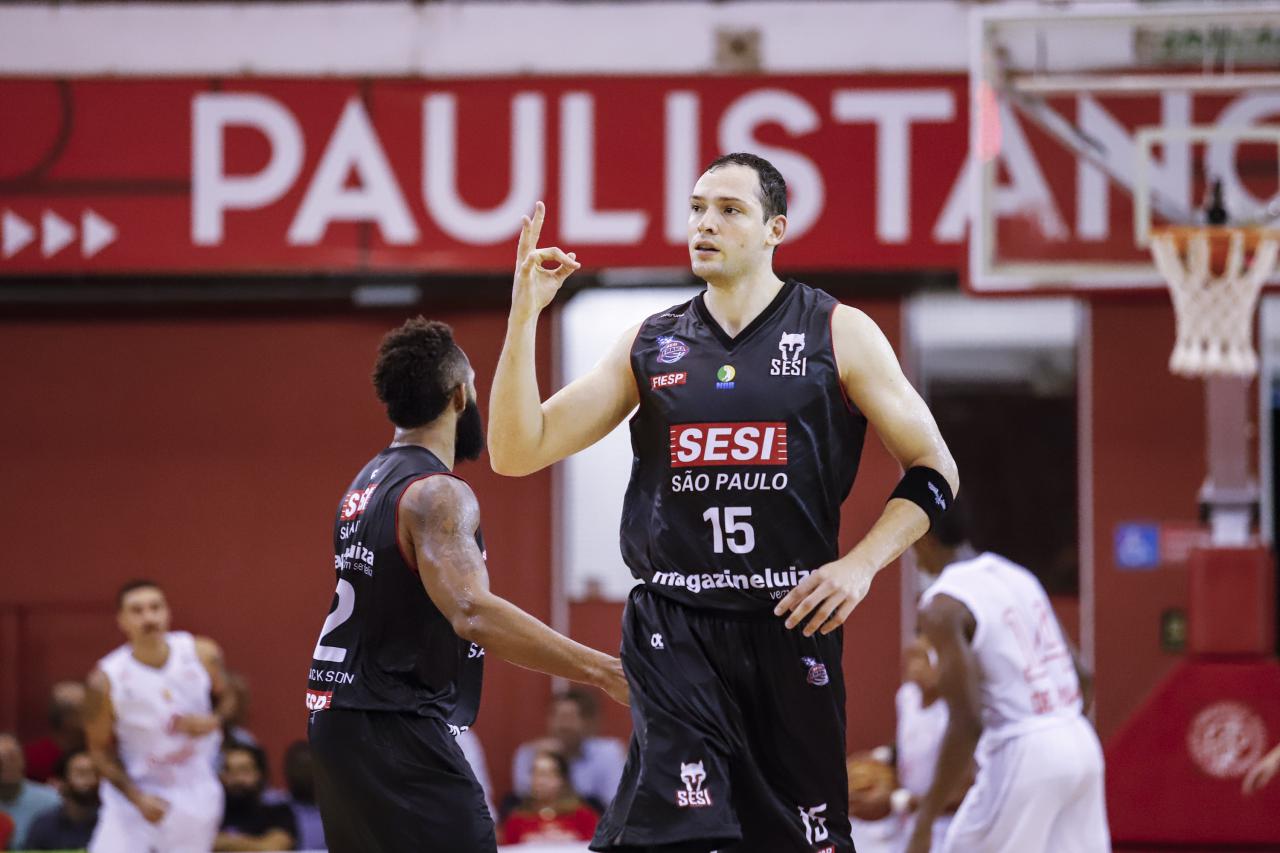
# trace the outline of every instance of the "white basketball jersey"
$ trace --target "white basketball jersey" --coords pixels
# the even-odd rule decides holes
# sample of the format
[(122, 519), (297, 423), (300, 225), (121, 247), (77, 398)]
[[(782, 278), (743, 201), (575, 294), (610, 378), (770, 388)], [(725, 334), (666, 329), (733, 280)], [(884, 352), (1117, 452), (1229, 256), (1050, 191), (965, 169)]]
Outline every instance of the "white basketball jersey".
[(923, 707), (921, 688), (912, 681), (900, 685), (895, 701), (897, 712), (897, 767), (900, 786), (918, 797), (923, 797), (932, 785), (942, 740), (948, 723), (949, 714), (946, 702), (939, 698), (927, 707)]
[(120, 759), (131, 780), (141, 789), (150, 791), (195, 783), (215, 776), (215, 759), (222, 740), (218, 731), (199, 737), (173, 732), (172, 720), (179, 715), (212, 713), (211, 680), (197, 653), (194, 637), (187, 632), (171, 632), (166, 635), (169, 648), (168, 660), (158, 669), (137, 661), (127, 643), (100, 660), (99, 666), (109, 680), (115, 715), (115, 731)]
[(971, 646), (982, 673), (981, 696), (985, 740), (999, 739), (1066, 718), (1079, 717), (1082, 707), (1079, 684), (1068, 645), (1055, 618), (1047, 595), (1038, 580), (1027, 569), (990, 552), (948, 566), (921, 599), (922, 608), (940, 593), (962, 602), (974, 616), (976, 627)]

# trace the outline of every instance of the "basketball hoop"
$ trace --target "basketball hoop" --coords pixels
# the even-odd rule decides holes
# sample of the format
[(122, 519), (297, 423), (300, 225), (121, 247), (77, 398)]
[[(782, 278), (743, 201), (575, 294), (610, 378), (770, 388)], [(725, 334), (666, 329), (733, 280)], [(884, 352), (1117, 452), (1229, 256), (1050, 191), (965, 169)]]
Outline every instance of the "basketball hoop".
[(1257, 374), (1258, 360), (1252, 344), (1252, 320), (1261, 288), (1276, 266), (1280, 240), (1280, 230), (1253, 227), (1207, 226), (1159, 226), (1151, 228), (1151, 249), (1155, 265), (1168, 284), (1176, 316), (1176, 342), (1168, 364), (1172, 373), (1187, 377), (1233, 376), (1247, 378)]

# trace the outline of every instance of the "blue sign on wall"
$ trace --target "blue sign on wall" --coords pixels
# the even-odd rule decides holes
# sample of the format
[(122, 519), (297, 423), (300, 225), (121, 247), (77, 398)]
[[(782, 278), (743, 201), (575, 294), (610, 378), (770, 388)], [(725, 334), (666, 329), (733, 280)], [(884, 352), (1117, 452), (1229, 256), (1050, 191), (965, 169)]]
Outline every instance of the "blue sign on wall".
[(1157, 523), (1123, 523), (1116, 526), (1114, 537), (1114, 557), (1116, 566), (1121, 569), (1132, 570), (1154, 569), (1160, 562), (1160, 529)]

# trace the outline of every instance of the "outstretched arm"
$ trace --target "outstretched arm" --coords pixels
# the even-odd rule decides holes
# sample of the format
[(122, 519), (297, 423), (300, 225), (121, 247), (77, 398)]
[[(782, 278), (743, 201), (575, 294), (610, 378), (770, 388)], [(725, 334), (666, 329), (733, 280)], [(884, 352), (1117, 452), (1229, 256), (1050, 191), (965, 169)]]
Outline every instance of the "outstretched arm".
[[(580, 267), (575, 257), (556, 248), (537, 248), (537, 244), (546, 210), (539, 201), (532, 220), (525, 218), (520, 238), (507, 333), (494, 377), (490, 400), (488, 446), (493, 471), (515, 477), (535, 472), (598, 441), (620, 423), (638, 403), (638, 394), (629, 364), (629, 351), (638, 327), (625, 334), (595, 368), (543, 402), (534, 367), (537, 319), (567, 278)], [(557, 263), (554, 269), (544, 268), (543, 263)]]
[[(852, 307), (838, 305), (832, 320), (833, 340), (843, 385), (850, 399), (864, 415), (904, 471), (917, 467), (931, 468), (946, 480), (954, 496), (960, 488), (956, 465), (927, 406), (907, 380), (885, 336), (869, 317)], [(792, 629), (809, 617), (803, 633), (831, 632), (841, 625), (869, 591), (873, 577), (929, 529), (929, 518), (918, 505), (901, 497), (888, 500), (880, 517), (863, 538), (847, 555), (809, 575), (780, 602), (775, 612), (789, 615), (786, 625)]]
[(978, 741), (982, 732), (979, 667), (970, 647), (970, 639), (975, 626), (972, 614), (960, 601), (940, 593), (920, 613), (920, 629), (937, 651), (939, 671), (938, 695), (947, 703), (949, 716), (931, 786), (919, 804), (914, 831), (906, 853), (927, 853), (930, 848), (932, 825), (948, 804), (954, 801), (957, 790), (966, 784)]
[(462, 480), (441, 474), (418, 481), (408, 488), (400, 501), (400, 542), (415, 558), (425, 590), (459, 636), (485, 648), (488, 652), (525, 668), (597, 686), (625, 705), (629, 693), (619, 660), (564, 637), (534, 617), (490, 591), (487, 570), (475, 538), (479, 520), (479, 506), (472, 491)]

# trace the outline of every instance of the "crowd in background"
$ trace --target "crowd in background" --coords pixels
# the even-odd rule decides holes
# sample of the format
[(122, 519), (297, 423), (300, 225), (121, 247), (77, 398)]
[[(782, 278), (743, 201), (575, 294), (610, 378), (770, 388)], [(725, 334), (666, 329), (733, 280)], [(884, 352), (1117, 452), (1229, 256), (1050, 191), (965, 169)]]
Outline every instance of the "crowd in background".
[[(513, 757), (511, 792), (495, 797), (481, 739), (475, 731), (466, 732), (457, 740), (483, 787), (503, 844), (588, 841), (621, 780), (627, 747), (619, 740), (597, 734), (598, 702), (590, 691), (572, 687), (551, 698), (544, 735), (520, 746)], [(86, 750), (81, 715), (85, 697), (84, 684), (70, 681), (55, 683), (49, 699), (49, 733), (22, 744), (14, 734), (0, 732), (0, 850), (74, 850), (86, 848), (97, 821), (99, 774)], [(309, 745), (301, 739), (289, 745), (281, 759), (281, 787), (272, 787), (268, 757), (244, 722), (250, 694), (244, 679), (232, 673), (228, 680), (238, 695), (238, 714), (225, 725), (219, 771), (225, 794), (225, 813), (215, 850), (324, 850), (323, 828), (315, 798)], [(850, 756), (850, 803), (859, 849), (894, 851), (909, 822), (910, 801), (904, 806), (891, 799), (901, 783), (916, 799), (928, 784), (931, 769), (911, 766), (914, 755), (927, 755), (945, 727), (945, 709), (936, 694), (936, 673), (926, 649), (916, 644), (907, 653), (903, 688), (899, 694), (899, 744)]]

